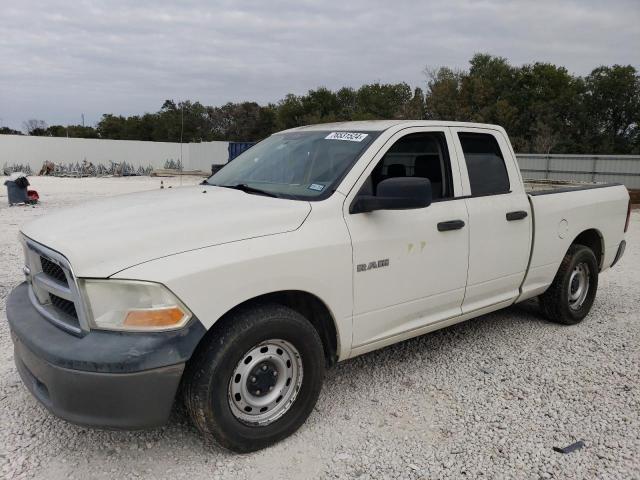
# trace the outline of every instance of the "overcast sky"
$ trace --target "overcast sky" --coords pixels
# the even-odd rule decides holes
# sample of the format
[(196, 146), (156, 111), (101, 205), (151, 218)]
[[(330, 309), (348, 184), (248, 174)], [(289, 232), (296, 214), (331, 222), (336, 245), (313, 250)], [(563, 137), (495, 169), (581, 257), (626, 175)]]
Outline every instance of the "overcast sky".
[(364, 83), (405, 81), (414, 86), (424, 86), (423, 68), (443, 65), (464, 68), (474, 52), (486, 52), (506, 57), (514, 64), (546, 61), (566, 66), (572, 73), (585, 74), (600, 64), (630, 64), (640, 68), (640, 0), (525, 1), (383, 0), (324, 0), (315, 2), (299, 0), (214, 1), (114, 0), (107, 1), (23, 0), (3, 3), (0, 12), (0, 125), (21, 129), (23, 121), (32, 117), (53, 124), (79, 123), (84, 112), (86, 124), (95, 124), (102, 113), (135, 114), (158, 110), (165, 99), (192, 99), (211, 106), (238, 100), (276, 101), (289, 92), (300, 94), (317, 87), (359, 86)]

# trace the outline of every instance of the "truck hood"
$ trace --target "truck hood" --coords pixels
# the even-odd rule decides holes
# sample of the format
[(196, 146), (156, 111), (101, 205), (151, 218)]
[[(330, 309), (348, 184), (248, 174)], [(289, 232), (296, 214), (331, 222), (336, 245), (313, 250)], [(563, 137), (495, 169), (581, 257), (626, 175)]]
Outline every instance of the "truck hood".
[(117, 196), (50, 213), (25, 225), (21, 231), (31, 239), (61, 253), (70, 261), (75, 274), (80, 277), (107, 277), (128, 267), (165, 256), (214, 245), (296, 230), (303, 222), (311, 210), (310, 202), (273, 198), (215, 186), (199, 186), (167, 189)]

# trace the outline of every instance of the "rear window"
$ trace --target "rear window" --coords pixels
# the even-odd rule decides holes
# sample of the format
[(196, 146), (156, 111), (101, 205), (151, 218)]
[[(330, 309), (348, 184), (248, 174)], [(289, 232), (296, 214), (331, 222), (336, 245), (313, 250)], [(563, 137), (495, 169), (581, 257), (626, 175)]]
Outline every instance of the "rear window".
[(503, 155), (495, 138), (492, 134), (460, 132), (458, 136), (462, 147), (469, 177), (472, 195), (488, 195), (510, 192), (510, 185)]

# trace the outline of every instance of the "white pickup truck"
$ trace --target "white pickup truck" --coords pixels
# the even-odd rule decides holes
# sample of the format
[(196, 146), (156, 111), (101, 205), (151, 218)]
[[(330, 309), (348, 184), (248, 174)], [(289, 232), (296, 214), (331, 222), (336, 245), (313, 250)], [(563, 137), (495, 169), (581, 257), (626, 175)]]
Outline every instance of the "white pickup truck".
[(241, 155), (199, 186), (167, 189), (105, 199), (46, 215), (22, 228), (26, 281), (14, 289), (7, 300), (7, 314), (15, 346), (15, 361), (25, 385), (51, 412), (74, 423), (111, 428), (144, 428), (165, 423), (175, 398), (182, 397), (192, 418), (204, 435), (237, 452), (258, 450), (291, 434), (307, 419), (318, 397), (326, 368), (340, 361), (538, 296), (544, 314), (552, 321), (575, 325), (588, 314), (596, 294), (599, 274), (615, 264), (624, 253), (629, 214), (629, 194), (622, 185), (582, 185), (524, 184), (505, 130), (497, 126), (433, 121), (365, 121), (302, 127), (274, 134)]

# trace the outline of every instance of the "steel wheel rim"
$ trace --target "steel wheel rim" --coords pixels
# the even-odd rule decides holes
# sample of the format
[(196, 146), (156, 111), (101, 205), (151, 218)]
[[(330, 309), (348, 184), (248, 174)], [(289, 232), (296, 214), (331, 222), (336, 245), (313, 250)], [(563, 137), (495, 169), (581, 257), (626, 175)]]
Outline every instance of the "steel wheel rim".
[(581, 308), (588, 294), (589, 290), (590, 271), (588, 265), (585, 263), (578, 263), (572, 272), (569, 280), (568, 295), (569, 306), (573, 310), (577, 310)]
[(291, 343), (281, 339), (271, 339), (262, 342), (246, 352), (236, 366), (230, 379), (228, 389), (228, 399), (232, 414), (243, 423), (251, 425), (267, 425), (274, 422), (285, 414), (292, 406), (302, 385), (303, 371), (301, 356), (298, 351)]

